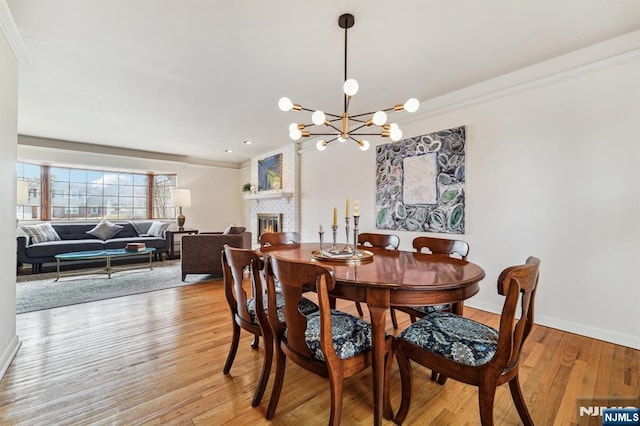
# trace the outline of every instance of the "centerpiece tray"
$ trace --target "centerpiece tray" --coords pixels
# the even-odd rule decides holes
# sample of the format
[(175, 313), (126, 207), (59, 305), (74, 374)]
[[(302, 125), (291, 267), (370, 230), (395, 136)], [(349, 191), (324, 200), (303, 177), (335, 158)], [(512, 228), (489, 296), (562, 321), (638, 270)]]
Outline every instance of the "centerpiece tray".
[(356, 253), (341, 253), (335, 254), (331, 253), (326, 250), (321, 251), (319, 250), (313, 250), (311, 254), (312, 259), (323, 262), (332, 263), (350, 264), (359, 263), (367, 263), (373, 261), (373, 253), (367, 250), (358, 249)]

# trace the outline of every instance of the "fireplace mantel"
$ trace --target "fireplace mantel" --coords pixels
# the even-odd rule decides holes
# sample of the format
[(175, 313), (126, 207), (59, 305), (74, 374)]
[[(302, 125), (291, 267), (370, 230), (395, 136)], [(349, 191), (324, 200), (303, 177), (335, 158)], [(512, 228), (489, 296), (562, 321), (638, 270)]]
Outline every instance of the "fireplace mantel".
[(252, 194), (245, 194), (243, 199), (250, 200), (274, 199), (277, 198), (291, 198), (294, 193), (280, 190), (275, 190), (273, 191), (263, 191), (258, 193)]

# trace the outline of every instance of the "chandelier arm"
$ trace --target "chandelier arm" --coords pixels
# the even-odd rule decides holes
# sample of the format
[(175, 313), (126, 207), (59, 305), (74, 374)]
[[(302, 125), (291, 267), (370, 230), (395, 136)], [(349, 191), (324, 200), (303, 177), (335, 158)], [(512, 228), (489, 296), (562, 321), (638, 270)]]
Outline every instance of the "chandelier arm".
[(392, 107), (390, 108), (380, 110), (363, 113), (358, 114), (350, 116), (351, 119), (369, 115), (373, 115), (375, 112), (380, 111), (387, 112), (396, 110)]
[[(349, 133), (352, 133), (357, 131), (364, 127), (366, 127), (366, 121), (365, 123), (351, 130)], [(358, 122), (362, 122), (360, 121), (358, 120)], [(354, 121), (356, 121), (355, 119)]]
[(335, 133), (309, 133), (309, 136), (336, 136)]
[(339, 133), (341, 133), (341, 129), (338, 128), (331, 123), (330, 122), (326, 122), (328, 123), (327, 126), (333, 129)]
[[(342, 117), (339, 115), (334, 114), (325, 112), (325, 115), (328, 116), (334, 117), (334, 119), (337, 120), (341, 119)], [(334, 121), (334, 120), (330, 120), (330, 121)]]
[(358, 133), (350, 132), (349, 135), (350, 137), (351, 135), (358, 136), (381, 136), (381, 133)]

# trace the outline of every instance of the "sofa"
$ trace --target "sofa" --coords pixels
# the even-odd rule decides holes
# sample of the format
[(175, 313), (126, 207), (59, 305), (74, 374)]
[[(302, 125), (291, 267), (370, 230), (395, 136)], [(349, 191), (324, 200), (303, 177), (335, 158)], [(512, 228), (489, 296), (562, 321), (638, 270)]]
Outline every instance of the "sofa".
[[(169, 224), (156, 221), (127, 221), (113, 222), (103, 221), (99, 223), (47, 223), (20, 227), (28, 234), (17, 236), (17, 264), (32, 264), (32, 273), (42, 272), (42, 266), (46, 263), (56, 262), (55, 255), (70, 252), (86, 251), (124, 248), (127, 243), (144, 243), (149, 248), (155, 248), (154, 257), (158, 260), (162, 260), (162, 254), (168, 252), (169, 244), (165, 231)], [(43, 227), (50, 232), (52, 227), (55, 235), (44, 238), (45, 241), (39, 242), (38, 233), (34, 235), (33, 228)], [(97, 232), (87, 233), (95, 230), (98, 225), (106, 225), (102, 222), (109, 223), (104, 229), (114, 229), (110, 232), (104, 233)], [(153, 233), (146, 233), (155, 229), (161, 231)]]
[(246, 228), (240, 227), (229, 227), (223, 232), (203, 232), (193, 235), (186, 235), (182, 237), (181, 244), (181, 266), (182, 280), (184, 282), (187, 274), (209, 274), (217, 276), (222, 276), (223, 270), (222, 266), (221, 255), (225, 244), (236, 248), (251, 249), (252, 239), (252, 233), (244, 230)]

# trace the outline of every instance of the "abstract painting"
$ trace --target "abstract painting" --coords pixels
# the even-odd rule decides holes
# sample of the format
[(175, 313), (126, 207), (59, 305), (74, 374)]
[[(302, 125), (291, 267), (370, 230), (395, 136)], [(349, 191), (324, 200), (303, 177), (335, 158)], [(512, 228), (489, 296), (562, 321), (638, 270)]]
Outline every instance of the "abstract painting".
[(461, 126), (424, 135), (376, 147), (376, 228), (381, 229), (448, 233), (459, 234), (465, 233), (465, 127)]
[(258, 190), (261, 191), (266, 190), (279, 189), (281, 184), (282, 170), (282, 154), (280, 153), (258, 161)]

